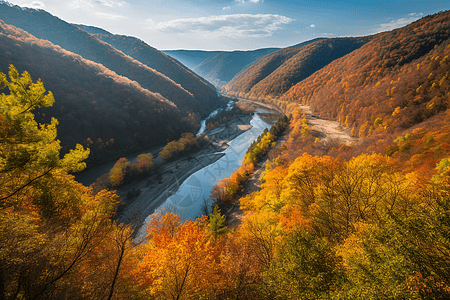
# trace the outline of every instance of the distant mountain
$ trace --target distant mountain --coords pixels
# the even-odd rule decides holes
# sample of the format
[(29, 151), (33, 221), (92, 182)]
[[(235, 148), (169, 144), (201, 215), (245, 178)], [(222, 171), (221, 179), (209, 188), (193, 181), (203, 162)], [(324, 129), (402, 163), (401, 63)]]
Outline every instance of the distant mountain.
[(268, 48), (264, 49), (260, 49), (252, 51), (237, 51), (220, 53), (209, 59), (202, 61), (203, 62), (193, 69), (194, 71), (213, 83), (218, 87), (220, 87), (227, 83), (234, 77), (251, 64), (260, 58), (272, 52), (277, 50), (277, 48)]
[[(119, 74), (137, 82), (144, 88), (160, 94), (177, 105), (177, 106), (185, 116), (194, 116), (197, 121), (208, 114), (218, 103), (214, 88), (203, 81), (190, 84), (189, 88), (196, 86), (192, 92), (180, 83), (174, 81), (166, 75), (127, 55), (107, 43), (100, 40), (93, 35), (42, 10), (27, 9), (0, 3), (0, 19), (7, 23), (23, 29), (38, 38), (48, 40), (65, 49), (78, 54), (87, 59), (100, 63), (109, 69)], [(180, 68), (180, 64), (168, 59), (167, 64), (172, 64), (166, 69), (172, 69), (172, 75), (178, 71), (187, 74), (186, 68)], [(186, 81), (191, 82), (199, 79), (193, 75)], [(156, 50), (152, 52), (163, 56)], [(151, 48), (146, 45), (146, 49)]]
[(169, 139), (178, 138), (181, 133), (195, 130), (197, 126), (192, 119), (183, 117), (183, 113), (170, 101), (159, 94), (148, 91), (136, 82), (119, 75), (100, 64), (87, 60), (48, 41), (39, 39), (22, 30), (0, 21), (0, 71), (7, 74), (9, 65), (13, 64), (20, 72), (29, 71), (34, 81), (41, 78), (46, 89), (54, 94), (56, 102), (52, 107), (37, 110), (37, 121), (47, 123), (52, 116), (59, 120), (58, 135), (64, 149), (73, 148), (75, 143), (80, 143), (92, 149), (88, 163), (105, 161), (153, 145), (164, 144)]
[(199, 65), (205, 60), (209, 59), (220, 53), (222, 53), (225, 51), (213, 51), (191, 50), (161, 50), (166, 54), (178, 60), (186, 66), (191, 69), (193, 69)]
[(278, 48), (266, 48), (249, 51), (201, 51), (179, 50), (174, 50), (164, 51), (164, 53), (172, 56), (191, 68), (195, 72), (206, 79), (211, 82), (217, 87), (221, 87), (233, 78), (237, 74), (254, 62), (267, 54), (280, 49)]
[(322, 68), (334, 60), (339, 58), (359, 48), (370, 40), (370, 36), (361, 38), (349, 38), (317, 39), (296, 45), (292, 47), (284, 48), (263, 57), (231, 80), (224, 88), (225, 91), (237, 95), (237, 94), (255, 98), (278, 95), (283, 93), (296, 84)]

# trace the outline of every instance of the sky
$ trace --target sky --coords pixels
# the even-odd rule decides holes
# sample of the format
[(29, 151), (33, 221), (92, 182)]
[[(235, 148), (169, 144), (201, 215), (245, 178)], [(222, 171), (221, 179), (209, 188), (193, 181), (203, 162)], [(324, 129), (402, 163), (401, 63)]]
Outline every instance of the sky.
[(152, 46), (160, 50), (186, 49), (193, 50), (250, 50), (271, 47), (286, 47), (319, 37), (364, 36), (404, 26), (424, 16), (450, 9), (450, 1), (409, 1), (405, 0), (379, 1), (332, 1), (328, 0), (312, 1), (290, 0), (119, 0), (8, 0), (8, 2), (24, 7), (43, 9), (67, 22), (100, 27), (112, 33), (137, 37)]

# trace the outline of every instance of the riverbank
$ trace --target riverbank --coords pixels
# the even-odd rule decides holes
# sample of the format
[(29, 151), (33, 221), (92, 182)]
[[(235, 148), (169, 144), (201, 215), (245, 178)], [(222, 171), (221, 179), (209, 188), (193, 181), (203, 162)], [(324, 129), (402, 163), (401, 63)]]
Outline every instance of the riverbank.
[[(352, 143), (358, 142), (358, 140), (350, 136), (350, 129), (343, 127), (336, 121), (322, 119), (312, 113), (310, 106), (302, 105), (298, 105), (304, 114), (307, 120), (307, 124), (310, 126), (308, 130), (315, 136), (320, 137), (321, 143), (326, 144), (334, 141), (343, 144), (349, 145)], [(261, 190), (261, 182), (260, 180), (266, 168), (266, 161), (270, 156), (275, 157), (274, 152), (280, 152), (280, 148), (290, 137), (290, 129), (287, 129), (276, 141), (276, 146), (265, 155), (254, 165), (255, 169), (245, 184), (243, 192), (239, 197), (239, 199), (253, 193)], [(222, 212), (226, 217), (228, 228), (237, 228), (241, 223), (245, 216), (243, 212), (240, 208), (240, 202), (238, 199), (234, 204), (229, 207), (223, 207)], [(244, 102), (256, 104), (253, 100), (240, 99), (239, 100)], [(267, 104), (263, 106), (271, 109), (271, 105)]]
[(146, 217), (153, 213), (157, 208), (163, 204), (166, 199), (175, 193), (184, 180), (197, 171), (219, 160), (224, 154), (220, 152), (227, 148), (230, 141), (251, 128), (250, 121), (252, 118), (252, 114), (247, 115), (243, 114), (217, 127), (210, 130), (206, 130), (205, 133), (209, 138), (209, 144), (199, 151), (186, 157), (182, 157), (169, 162), (157, 162), (162, 159), (157, 157), (156, 162), (159, 166), (157, 171), (147, 177), (125, 184), (117, 188), (117, 193), (120, 197), (120, 202), (117, 213), (117, 217), (119, 221), (129, 223), (137, 227), (143, 223)]

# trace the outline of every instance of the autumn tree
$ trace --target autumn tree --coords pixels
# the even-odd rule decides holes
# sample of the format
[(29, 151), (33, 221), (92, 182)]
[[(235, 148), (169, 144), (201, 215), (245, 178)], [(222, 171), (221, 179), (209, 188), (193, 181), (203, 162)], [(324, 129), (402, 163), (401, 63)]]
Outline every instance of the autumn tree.
[(102, 272), (103, 277), (93, 280), (97, 271), (89, 266), (90, 257), (97, 257), (97, 261), (108, 259), (119, 264), (120, 260), (98, 252), (101, 246), (118, 227), (111, 222), (118, 200), (118, 196), (105, 190), (93, 195), (92, 190), (81, 185), (68, 172), (81, 171), (85, 166), (83, 161), (89, 152), (78, 145), (61, 159), (59, 141), (55, 139), (57, 120), (53, 118), (50, 124), (38, 124), (35, 120), (32, 112), (35, 107), (46, 107), (52, 105), (54, 100), (51, 93), (46, 93), (41, 81), (33, 83), (29, 74), (25, 72), (20, 76), (12, 65), (9, 72), (9, 81), (4, 74), (0, 73), (1, 87), (9, 89), (9, 94), (1, 94), (0, 109), (0, 154), (0, 181), (2, 186), (0, 208), (0, 292), (2, 299), (42, 299), (97, 298), (99, 291), (114, 291), (116, 285), (111, 277)]
[(267, 270), (262, 273), (264, 283), (261, 289), (262, 293), (268, 298), (283, 299), (327, 299), (333, 291), (340, 287), (344, 279), (344, 270), (339, 258), (334, 252), (332, 246), (318, 236), (313, 232), (309, 232), (305, 230), (297, 230), (286, 236), (284, 241), (279, 248), (272, 264)]
[(209, 297), (214, 295), (216, 287), (215, 283), (219, 282), (218, 277), (219, 266), (218, 262), (219, 254), (218, 249), (210, 243), (204, 230), (195, 221), (178, 222), (179, 217), (169, 213), (153, 226), (149, 228), (148, 243), (141, 248), (141, 259), (137, 266), (136, 276), (143, 294), (158, 299), (197, 299), (202, 296)]

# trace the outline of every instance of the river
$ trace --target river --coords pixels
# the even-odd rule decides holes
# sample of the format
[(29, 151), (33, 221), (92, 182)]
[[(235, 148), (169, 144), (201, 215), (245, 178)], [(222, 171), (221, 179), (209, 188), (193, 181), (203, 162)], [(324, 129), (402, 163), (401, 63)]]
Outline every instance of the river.
[[(205, 167), (194, 173), (181, 183), (176, 191), (168, 192), (168, 198), (160, 207), (155, 210), (155, 214), (161, 211), (169, 211), (174, 213), (185, 219), (195, 219), (204, 214), (205, 206), (210, 207), (211, 201), (209, 197), (212, 189), (221, 179), (230, 177), (233, 172), (239, 168), (242, 164), (245, 153), (253, 141), (254, 141), (263, 133), (266, 128), (270, 128), (272, 126), (266, 122), (256, 113), (255, 113), (250, 123), (252, 127), (234, 139), (229, 143), (229, 147), (222, 152), (224, 155), (214, 163)], [(139, 230), (137, 237), (144, 237), (147, 223), (152, 216), (148, 216), (143, 226)], [(261, 110), (257, 110), (257, 112), (268, 112)]]
[[(202, 120), (200, 124), (201, 126), (196, 135), (196, 136), (200, 136), (206, 129), (206, 123), (208, 119), (216, 115), (219, 111), (223, 110), (223, 108), (218, 108), (211, 113), (203, 120)], [(231, 110), (235, 104), (235, 101), (231, 100), (227, 103), (227, 107), (225, 109), (227, 111)]]

